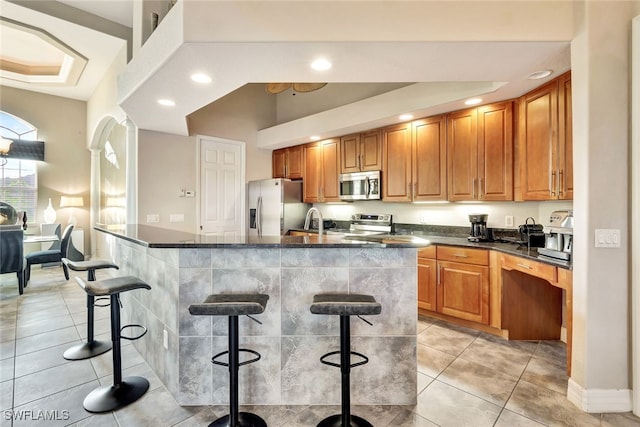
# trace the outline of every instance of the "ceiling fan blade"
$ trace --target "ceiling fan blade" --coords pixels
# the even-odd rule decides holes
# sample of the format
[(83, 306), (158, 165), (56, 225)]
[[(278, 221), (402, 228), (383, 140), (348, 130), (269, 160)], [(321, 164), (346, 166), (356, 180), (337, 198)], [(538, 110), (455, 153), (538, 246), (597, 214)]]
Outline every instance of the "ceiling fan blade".
[(269, 93), (273, 94), (277, 94), (282, 92), (288, 89), (292, 86), (292, 83), (267, 83), (265, 86), (265, 90)]
[(315, 91), (325, 86), (326, 86), (327, 83), (293, 83), (293, 87), (294, 91), (302, 93)]

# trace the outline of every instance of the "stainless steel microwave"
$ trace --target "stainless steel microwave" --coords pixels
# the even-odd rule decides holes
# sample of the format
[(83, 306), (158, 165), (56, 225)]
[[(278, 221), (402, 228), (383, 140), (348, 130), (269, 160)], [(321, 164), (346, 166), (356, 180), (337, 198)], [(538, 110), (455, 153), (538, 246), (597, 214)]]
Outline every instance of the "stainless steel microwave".
[(339, 180), (340, 200), (379, 200), (381, 197), (381, 186), (380, 171), (369, 171), (365, 172), (360, 172), (340, 174)]

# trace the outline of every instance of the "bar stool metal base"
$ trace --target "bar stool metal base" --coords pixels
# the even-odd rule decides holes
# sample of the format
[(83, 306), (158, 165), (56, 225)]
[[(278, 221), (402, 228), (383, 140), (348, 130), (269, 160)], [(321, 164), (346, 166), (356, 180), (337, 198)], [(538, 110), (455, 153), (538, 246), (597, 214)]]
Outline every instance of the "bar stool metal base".
[(112, 385), (98, 387), (86, 396), (83, 403), (85, 410), (95, 413), (110, 412), (121, 408), (137, 400), (146, 393), (149, 387), (149, 381), (142, 377), (133, 376), (126, 377), (120, 382), (118, 386)]
[(72, 347), (66, 350), (63, 354), (63, 358), (67, 360), (82, 360), (90, 358), (104, 353), (112, 349), (112, 343), (110, 342), (95, 340), (91, 342), (86, 342)]
[[(238, 415), (238, 421), (234, 426), (241, 427), (267, 427), (266, 422), (259, 416), (253, 413), (239, 412)], [(226, 415), (211, 423), (208, 427), (226, 427), (230, 426), (230, 415)]]
[(342, 417), (341, 413), (336, 415), (330, 416), (322, 420), (316, 427), (374, 427), (371, 423), (364, 419), (360, 417), (353, 415), (350, 416), (350, 422), (348, 426), (344, 426), (342, 423)]

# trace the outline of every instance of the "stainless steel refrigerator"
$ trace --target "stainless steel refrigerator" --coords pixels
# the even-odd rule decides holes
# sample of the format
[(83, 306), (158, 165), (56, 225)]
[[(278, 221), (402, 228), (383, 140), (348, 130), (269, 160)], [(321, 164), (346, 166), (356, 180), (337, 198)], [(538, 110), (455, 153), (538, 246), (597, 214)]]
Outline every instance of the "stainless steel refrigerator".
[(306, 214), (308, 210), (312, 205), (307, 203), (303, 203), (302, 182), (285, 179), (266, 179), (264, 180), (252, 181), (248, 182), (248, 197), (249, 215), (248, 222), (249, 226), (248, 231), (248, 236), (277, 236), (286, 234), (290, 229), (299, 229), (303, 227)]

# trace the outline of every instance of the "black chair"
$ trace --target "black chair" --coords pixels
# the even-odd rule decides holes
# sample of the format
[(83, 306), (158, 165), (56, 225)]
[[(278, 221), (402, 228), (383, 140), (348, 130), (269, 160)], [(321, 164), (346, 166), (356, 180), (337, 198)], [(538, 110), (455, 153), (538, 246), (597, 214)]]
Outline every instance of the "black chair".
[[(61, 241), (59, 249), (38, 251), (30, 253), (25, 256), (26, 263), (25, 270), (24, 287), (27, 287), (30, 277), (31, 266), (36, 264), (55, 263), (61, 263), (62, 259), (67, 257), (67, 252), (74, 227), (74, 225), (70, 224), (65, 229), (62, 235)], [(62, 264), (63, 270), (66, 280), (69, 280), (69, 273), (66, 265)]]
[[(340, 350), (327, 353), (320, 358), (321, 363), (341, 369), (341, 414), (333, 415), (323, 419), (317, 427), (374, 427), (366, 420), (350, 413), (350, 371), (352, 367), (360, 366), (368, 363), (368, 359), (365, 355), (350, 350), (350, 316), (357, 316), (366, 322), (371, 323), (359, 317), (365, 315), (376, 315), (381, 313), (381, 306), (373, 296), (358, 294), (319, 294), (314, 296), (313, 302), (309, 308), (312, 314), (340, 315)], [(329, 356), (340, 355), (340, 364), (326, 360)], [(351, 355), (359, 356), (360, 361), (351, 364)]]
[[(259, 416), (253, 413), (239, 412), (238, 397), (238, 375), (239, 367), (257, 361), (262, 357), (259, 353), (253, 350), (239, 348), (238, 316), (246, 315), (258, 323), (251, 315), (264, 313), (269, 296), (265, 294), (217, 294), (208, 296), (203, 303), (189, 305), (190, 315), (227, 316), (229, 325), (228, 340), (228, 350), (217, 354), (212, 359), (212, 363), (229, 367), (230, 385), (230, 409), (229, 414), (222, 417), (209, 424), (209, 427), (267, 427), (266, 422)], [(239, 352), (248, 352), (257, 357), (241, 362), (239, 360)], [(228, 354), (228, 363), (222, 362), (216, 359)]]
[(24, 255), (23, 230), (21, 225), (0, 225), (0, 274), (9, 273), (16, 273), (18, 281), (18, 286), (19, 294), (22, 295), (24, 286)]
[[(81, 360), (93, 357), (104, 353), (110, 350), (112, 347), (111, 342), (94, 340), (94, 307), (97, 305), (101, 307), (105, 307), (109, 304), (102, 305), (98, 305), (94, 296), (87, 293), (87, 342), (76, 345), (66, 350), (63, 354), (63, 358), (70, 360)], [(110, 261), (97, 259), (84, 261), (73, 261), (63, 257), (61, 262), (73, 271), (87, 271), (87, 281), (96, 281), (96, 270), (101, 269), (112, 268), (119, 269), (118, 266)], [(107, 297), (97, 299), (109, 299)]]
[[(143, 326), (134, 324), (121, 327), (120, 312), (120, 293), (137, 289), (144, 289), (151, 290), (150, 286), (135, 276), (121, 276), (98, 281), (85, 281), (79, 277), (75, 278), (79, 285), (89, 295), (96, 297), (110, 296), (113, 373), (113, 385), (99, 386), (86, 396), (83, 402), (83, 406), (87, 411), (96, 413), (109, 412), (119, 409), (135, 401), (144, 395), (150, 386), (146, 378), (135, 376), (122, 378), (121, 349), (121, 339), (135, 340), (145, 335), (147, 331)], [(144, 329), (142, 333), (135, 337), (126, 337), (121, 335), (121, 330), (133, 327)]]

